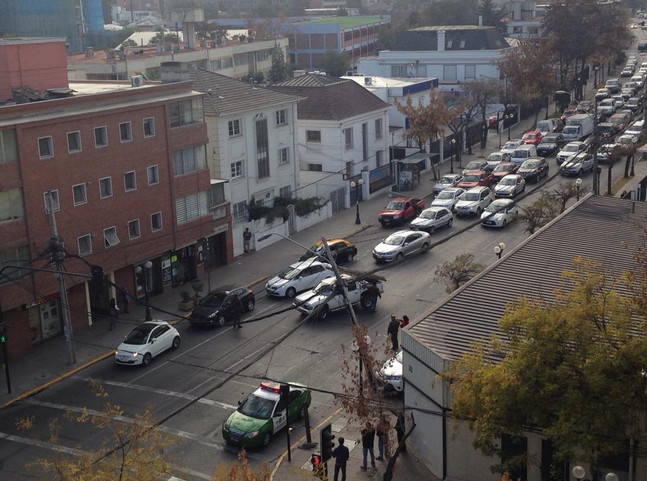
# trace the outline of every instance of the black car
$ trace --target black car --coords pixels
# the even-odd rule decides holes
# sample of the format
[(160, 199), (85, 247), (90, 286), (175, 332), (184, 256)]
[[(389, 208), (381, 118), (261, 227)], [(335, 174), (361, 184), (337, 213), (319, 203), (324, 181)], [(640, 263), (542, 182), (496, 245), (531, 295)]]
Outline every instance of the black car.
[(239, 287), (230, 289), (224, 288), (212, 291), (203, 298), (200, 301), (193, 309), (189, 317), (190, 325), (212, 325), (223, 326), (226, 322), (234, 319), (235, 311), (235, 306), (233, 302), (234, 296), (238, 295), (243, 307), (243, 312), (253, 311), (255, 304), (255, 297), (253, 291), (245, 287)]
[[(639, 43), (638, 46), (638, 52), (647, 51), (647, 43)], [(643, 23), (642, 21), (641, 24)]]
[(553, 134), (547, 134), (540, 142), (537, 147), (537, 154), (543, 157), (546, 157), (551, 155), (565, 145), (566, 142), (561, 134), (551, 133)]
[(537, 182), (543, 177), (548, 176), (549, 171), (549, 167), (547, 161), (542, 158), (532, 158), (523, 162), (523, 163), (517, 172), (517, 174), (521, 175), (526, 181), (533, 181)]

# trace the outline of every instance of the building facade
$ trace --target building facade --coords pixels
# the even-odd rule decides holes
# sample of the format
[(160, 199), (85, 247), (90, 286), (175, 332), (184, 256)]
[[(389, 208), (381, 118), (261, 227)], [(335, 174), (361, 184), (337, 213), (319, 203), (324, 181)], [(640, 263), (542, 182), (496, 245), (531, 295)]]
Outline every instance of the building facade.
[(536, 2), (532, 1), (512, 0), (507, 4), (508, 13), (508, 17), (505, 21), (506, 36), (513, 38), (534, 38), (539, 37), (542, 33), (542, 22), (545, 14), (545, 10), (536, 8)]
[[(76, 93), (75, 97), (0, 107), (0, 262), (3, 266), (28, 264), (42, 268), (49, 259), (42, 255), (50, 237), (50, 218), (46, 199), (51, 197), (59, 235), (70, 255), (64, 267), (71, 273), (89, 273), (88, 263), (101, 266), (108, 279), (140, 298), (147, 290), (151, 295), (195, 279), (209, 266), (227, 263), (233, 259), (229, 206), (225, 200), (223, 181), (212, 179), (206, 160), (207, 126), (203, 119), (202, 95), (192, 90), (191, 82), (133, 87), (128, 83), (77, 82), (69, 85)], [(29, 350), (42, 340), (60, 335), (62, 330), (58, 287), (51, 274), (10, 270), (10, 278), (0, 279), (0, 296), (9, 338), (9, 353), (14, 356)], [(77, 328), (105, 320), (110, 298), (122, 299), (113, 287), (92, 288), (86, 279), (72, 275), (66, 278), (72, 325)], [(144, 276), (136, 276), (136, 267), (145, 265), (149, 261), (153, 264)]]

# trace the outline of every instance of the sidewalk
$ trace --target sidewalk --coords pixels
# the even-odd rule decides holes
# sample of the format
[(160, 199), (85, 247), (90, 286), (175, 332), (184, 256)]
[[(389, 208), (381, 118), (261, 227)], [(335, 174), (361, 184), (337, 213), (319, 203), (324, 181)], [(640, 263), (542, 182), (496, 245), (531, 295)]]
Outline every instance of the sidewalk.
[[(46, 341), (34, 347), (32, 351), (9, 362), (9, 370), (11, 375), (12, 393), (8, 395), (4, 379), (0, 380), (0, 408), (48, 387), (113, 354), (115, 348), (131, 328), (145, 319), (145, 310), (143, 306), (132, 306), (129, 314), (121, 313), (119, 323), (113, 331), (109, 331), (107, 319), (96, 319), (92, 325), (74, 332), (74, 337), (77, 363), (73, 366), (67, 366), (64, 338), (60, 337)], [(252, 287), (262, 284), (267, 278), (276, 274), (277, 268), (288, 265), (301, 255), (300, 248), (284, 239), (256, 253), (245, 254), (227, 265), (214, 270), (210, 273), (212, 289), (224, 284), (246, 285)], [(355, 224), (355, 209), (351, 208), (338, 213), (331, 218), (293, 235), (292, 239), (307, 246), (324, 237), (349, 237), (361, 230), (371, 227), (377, 220), (379, 213), (388, 202), (388, 192), (383, 193), (360, 204), (362, 225)], [(154, 319), (173, 320), (186, 314), (177, 309), (181, 291), (187, 286), (180, 286), (150, 298), (151, 304), (175, 315), (153, 312)], [(425, 197), (431, 195), (433, 184), (433, 173), (426, 172), (421, 175), (421, 181), (407, 195)], [(534, 124), (534, 116), (511, 128), (511, 138), (518, 138)], [(499, 136), (495, 131), (489, 131), (487, 147), (482, 152), (483, 157), (498, 150)], [(462, 166), (481, 156), (481, 149), (476, 145), (472, 155), (462, 154)], [(449, 158), (440, 167), (441, 176), (450, 171)], [(207, 277), (203, 276), (201, 280), (206, 291), (208, 285)], [(504, 144), (507, 137), (507, 130), (502, 137)]]

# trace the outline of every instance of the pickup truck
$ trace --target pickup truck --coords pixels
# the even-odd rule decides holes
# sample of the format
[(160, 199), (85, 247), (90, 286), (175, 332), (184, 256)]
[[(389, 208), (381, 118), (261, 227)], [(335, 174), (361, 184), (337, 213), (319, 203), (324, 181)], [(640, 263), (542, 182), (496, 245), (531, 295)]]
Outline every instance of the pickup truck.
[(416, 217), (424, 208), (424, 200), (407, 197), (399, 197), (389, 202), (385, 209), (380, 212), (378, 221), (383, 225), (381, 226), (394, 225), (402, 225), (409, 219)]
[[(314, 289), (305, 292), (296, 297), (293, 306), (304, 315), (308, 315), (323, 303), (336, 290), (336, 294), (328, 300), (326, 305), (322, 307), (319, 312), (318, 319), (323, 320), (332, 312), (344, 309), (345, 305), (342, 291), (337, 282), (336, 277), (330, 277), (320, 282)], [(349, 299), (353, 305), (359, 304), (366, 310), (369, 306), (370, 299), (366, 292), (370, 284), (367, 280), (356, 281), (350, 276), (346, 274), (342, 274), (342, 280), (346, 285)], [(383, 286), (382, 282), (377, 281), (376, 286), (382, 294)]]

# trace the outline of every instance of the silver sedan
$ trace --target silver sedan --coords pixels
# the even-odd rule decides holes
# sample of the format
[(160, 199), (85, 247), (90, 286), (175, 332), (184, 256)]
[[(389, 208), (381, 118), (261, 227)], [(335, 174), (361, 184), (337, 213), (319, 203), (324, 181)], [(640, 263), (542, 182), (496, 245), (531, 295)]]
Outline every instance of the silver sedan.
[(422, 211), (419, 217), (418, 217), (411, 222), (410, 227), (413, 230), (420, 230), (432, 233), (437, 229), (446, 226), (451, 227), (454, 217), (450, 209), (442, 207), (431, 207)]
[(463, 176), (460, 174), (447, 174), (438, 180), (434, 186), (433, 191), (435, 195), (436, 195), (447, 188), (457, 187), (455, 186), (462, 180)]
[(511, 198), (520, 193), (524, 192), (526, 186), (526, 182), (521, 175), (515, 174), (509, 174), (502, 178), (500, 182), (496, 185), (494, 189), (496, 197), (506, 197)]
[(405, 230), (394, 233), (385, 239), (373, 249), (372, 255), (377, 262), (387, 262), (398, 261), (402, 259), (406, 256), (425, 251), (431, 246), (431, 239), (429, 234), (425, 232)]

